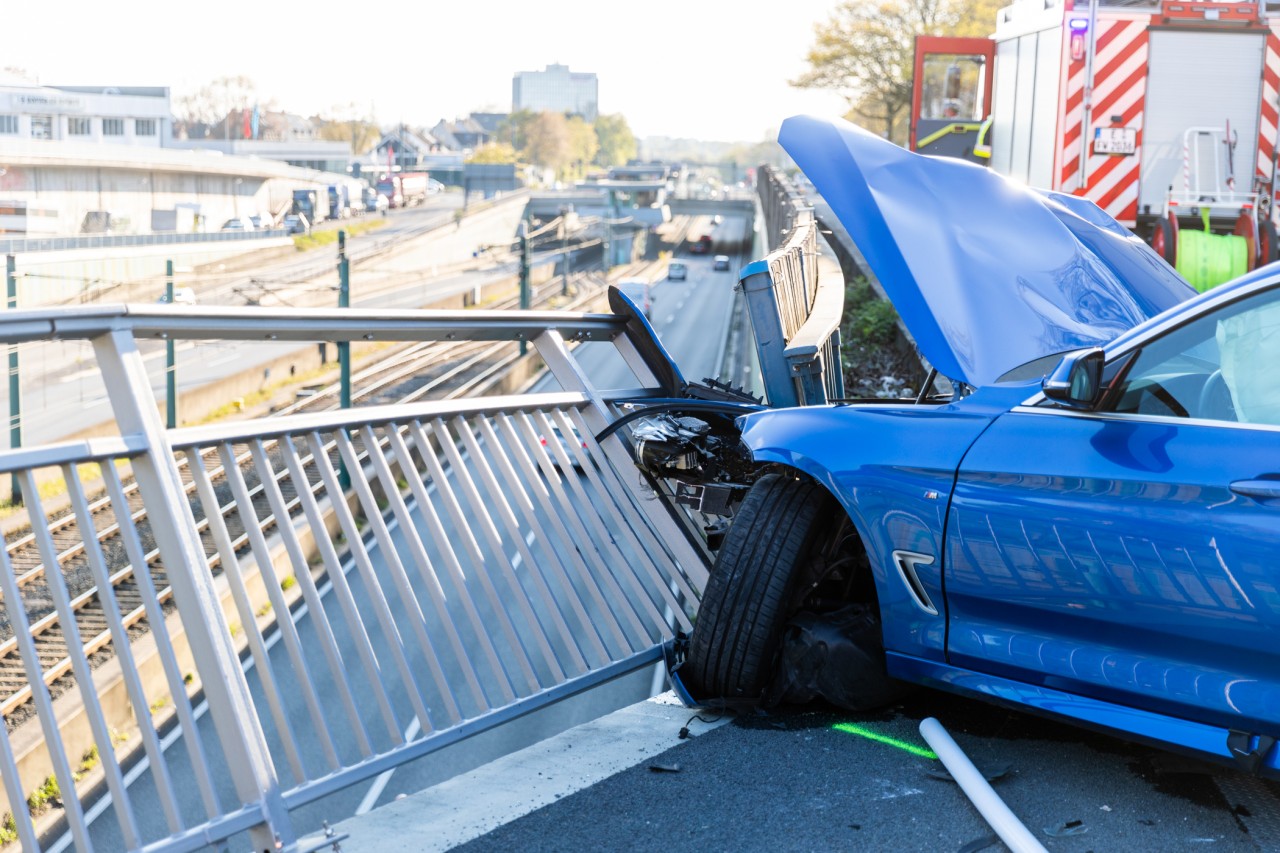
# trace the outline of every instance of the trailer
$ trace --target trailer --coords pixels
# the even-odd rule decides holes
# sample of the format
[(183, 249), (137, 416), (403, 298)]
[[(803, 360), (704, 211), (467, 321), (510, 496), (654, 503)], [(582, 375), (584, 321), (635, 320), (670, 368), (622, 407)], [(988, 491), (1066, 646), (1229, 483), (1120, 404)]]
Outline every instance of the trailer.
[[(988, 128), (989, 164), (994, 170), (1029, 184), (1085, 196), (1148, 242), (1199, 287), (1211, 286), (1193, 278), (1192, 272), (1224, 280), (1228, 270), (1189, 269), (1209, 257), (1237, 274), (1280, 257), (1275, 221), (1278, 95), (1280, 91), (1280, 16), (1271, 18), (1257, 2), (1228, 3), (1173, 0), (1074, 3), (1070, 0), (1021, 0), (999, 11), (995, 36), (994, 95)], [(1179, 257), (1194, 247), (1198, 258)]]

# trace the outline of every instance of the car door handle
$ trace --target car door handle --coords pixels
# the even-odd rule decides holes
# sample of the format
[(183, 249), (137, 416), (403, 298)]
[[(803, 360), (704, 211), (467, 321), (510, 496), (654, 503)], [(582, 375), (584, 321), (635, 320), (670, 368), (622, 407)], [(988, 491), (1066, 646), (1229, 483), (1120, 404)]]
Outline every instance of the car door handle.
[(1249, 480), (1238, 480), (1230, 483), (1230, 490), (1237, 494), (1261, 500), (1273, 500), (1280, 499), (1280, 479), (1251, 479)]

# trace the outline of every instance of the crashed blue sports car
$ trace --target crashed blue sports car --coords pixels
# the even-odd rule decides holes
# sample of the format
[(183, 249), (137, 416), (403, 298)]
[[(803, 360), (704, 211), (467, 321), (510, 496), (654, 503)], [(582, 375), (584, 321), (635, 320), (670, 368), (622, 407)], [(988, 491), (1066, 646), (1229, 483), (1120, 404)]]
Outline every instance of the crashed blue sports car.
[(760, 411), (737, 419), (742, 441), (757, 472), (723, 540), (679, 677), (701, 702), (783, 701), (821, 695), (852, 708), (889, 702), (904, 683), (917, 683), (1022, 707), (1275, 776), (1280, 764), (1280, 414), (1280, 264), (1200, 295), (1140, 241), (1087, 200), (1026, 189), (976, 165), (914, 155), (844, 122), (798, 117), (786, 121), (779, 139), (853, 237), (935, 373), (917, 402), (846, 404)]

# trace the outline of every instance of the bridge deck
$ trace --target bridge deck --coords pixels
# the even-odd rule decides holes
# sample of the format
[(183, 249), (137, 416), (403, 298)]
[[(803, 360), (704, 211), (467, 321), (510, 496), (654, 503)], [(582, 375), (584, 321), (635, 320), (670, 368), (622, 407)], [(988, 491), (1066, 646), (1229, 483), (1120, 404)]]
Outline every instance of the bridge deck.
[[(1274, 849), (1280, 840), (1270, 785), (1238, 773), (1032, 717), (923, 690), (898, 707), (872, 716), (815, 708), (705, 723), (667, 696), (634, 705), (338, 826), (346, 853), (406, 850), (647, 850), (671, 844), (676, 849), (773, 849), (960, 850), (1001, 849), (997, 839), (937, 761), (866, 734), (925, 750), (917, 725), (924, 716), (937, 716), (1026, 826), (1051, 850)], [(863, 735), (834, 727), (853, 723)], [(678, 737), (686, 724), (693, 738)]]

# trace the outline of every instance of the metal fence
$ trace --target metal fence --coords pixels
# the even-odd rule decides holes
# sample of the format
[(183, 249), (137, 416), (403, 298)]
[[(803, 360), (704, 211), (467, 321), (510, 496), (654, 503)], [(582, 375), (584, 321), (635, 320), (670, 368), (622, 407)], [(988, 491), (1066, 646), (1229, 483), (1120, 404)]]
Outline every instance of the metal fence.
[[(93, 833), (76, 792), (90, 752), (109, 796), (114, 838), (128, 850), (192, 850), (247, 833), (254, 849), (313, 849), (322, 843), (301, 841), (290, 814), (326, 795), (661, 659), (663, 641), (689, 625), (709, 569), (705, 549), (640, 482), (623, 435), (594, 439), (616, 415), (612, 397), (632, 399), (658, 384), (619, 317), (536, 312), (344, 312), (108, 308), (9, 313), (0, 324), (0, 344), (61, 338), (92, 340), (120, 431), (119, 437), (1, 452), (0, 470), (23, 477), (32, 520), (45, 518), (36, 481), (45, 468), (60, 471), (73, 524), (57, 541), (41, 522), (31, 526), (41, 554), (40, 584), (2, 558), (0, 580), (12, 647), (32, 688), (31, 716), (0, 739), (0, 766), (14, 835), (26, 850), (39, 850), (45, 823), (29, 813), (28, 798), (47, 773), (62, 793), (65, 820), (78, 850), (91, 850)], [(560, 383), (557, 392), (341, 410), (165, 431), (137, 341), (157, 338), (314, 341), (501, 340), (530, 342)], [(637, 386), (612, 392), (591, 387), (570, 343), (611, 341), (635, 374)], [(50, 639), (35, 628), (53, 613), (75, 683), (58, 696), (46, 686)], [(79, 542), (76, 561), (65, 561), (67, 540)], [(145, 782), (126, 784), (141, 766)], [(66, 722), (73, 706), (82, 722)]]
[(290, 236), (290, 232), (282, 229), (247, 231), (224, 231), (193, 233), (109, 234), (16, 238), (0, 240), (0, 254), (20, 254), (24, 253), (84, 249), (129, 247), (143, 246), (241, 242)]
[[(763, 179), (759, 184), (766, 226), (774, 250), (765, 259), (748, 264), (740, 273), (740, 284), (746, 296), (768, 403), (774, 406), (818, 405), (845, 396), (840, 355), (840, 329), (844, 300), (844, 280), (838, 264), (823, 265), (818, 249), (818, 227), (811, 208), (783, 177), (774, 170), (762, 166)], [(818, 274), (824, 265), (827, 274)]]

